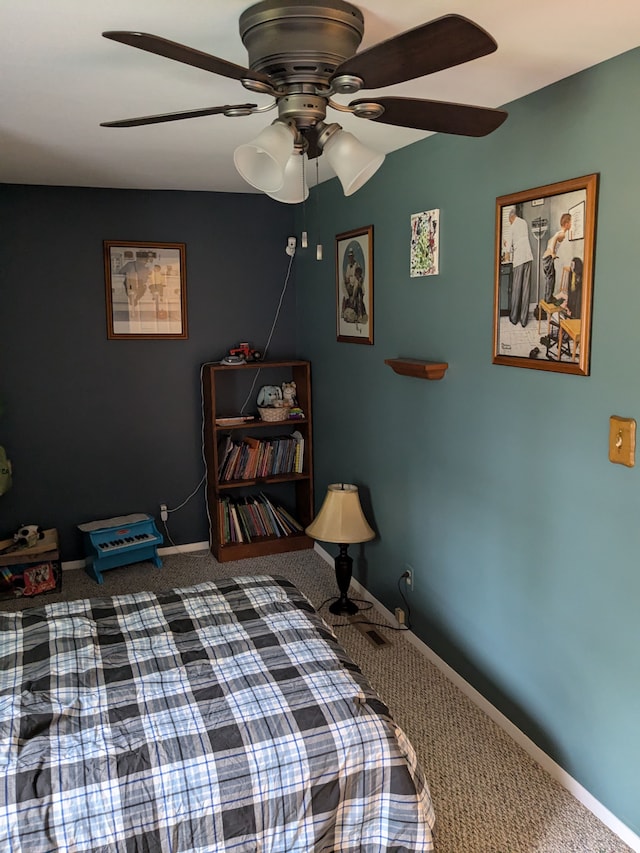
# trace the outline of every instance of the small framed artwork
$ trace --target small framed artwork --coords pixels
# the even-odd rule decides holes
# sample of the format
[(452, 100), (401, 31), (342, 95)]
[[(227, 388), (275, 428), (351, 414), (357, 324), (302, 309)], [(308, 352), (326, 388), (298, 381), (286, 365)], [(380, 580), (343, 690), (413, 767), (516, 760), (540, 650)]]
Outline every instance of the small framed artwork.
[(598, 174), (581, 177), (496, 198), (494, 310), (494, 340), (493, 363), (511, 366), (589, 376), (597, 185)]
[(184, 339), (188, 338), (185, 266), (185, 243), (166, 243), (114, 241), (104, 241), (104, 254), (107, 324), (107, 339)]
[(439, 234), (440, 212), (437, 208), (424, 212), (411, 215), (411, 243), (410, 266), (410, 277), (437, 275), (439, 271)]
[(336, 235), (336, 297), (337, 341), (373, 345), (373, 225)]

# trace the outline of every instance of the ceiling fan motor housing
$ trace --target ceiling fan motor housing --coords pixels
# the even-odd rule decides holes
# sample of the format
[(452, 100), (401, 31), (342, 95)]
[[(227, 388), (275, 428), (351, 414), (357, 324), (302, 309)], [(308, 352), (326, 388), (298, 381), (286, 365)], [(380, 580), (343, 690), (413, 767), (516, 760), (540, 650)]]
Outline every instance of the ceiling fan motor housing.
[(364, 32), (364, 17), (358, 8), (341, 0), (326, 0), (322, 3), (303, 0), (264, 0), (243, 11), (239, 21), (240, 35), (249, 55), (249, 68), (268, 74), (276, 85), (312, 84), (324, 87), (337, 67), (356, 53)]
[(294, 131), (294, 148), (304, 148), (308, 157), (318, 157), (327, 142), (336, 151), (339, 125), (324, 125), (328, 107), (383, 124), (471, 136), (483, 136), (495, 130), (508, 117), (506, 111), (423, 99), (392, 96), (353, 100), (347, 105), (332, 101), (333, 94), (350, 95), (364, 89), (378, 89), (426, 76), (490, 54), (498, 48), (494, 39), (478, 25), (458, 14), (445, 15), (358, 52), (365, 31), (362, 11), (345, 0), (260, 0), (240, 15), (239, 30), (249, 58), (248, 68), (159, 36), (136, 31), (106, 31), (102, 35), (115, 41), (240, 82), (247, 90), (274, 98), (275, 102), (260, 106), (254, 103), (225, 105), (102, 123), (109, 127), (128, 127), (215, 115), (242, 116), (278, 108), (278, 122)]

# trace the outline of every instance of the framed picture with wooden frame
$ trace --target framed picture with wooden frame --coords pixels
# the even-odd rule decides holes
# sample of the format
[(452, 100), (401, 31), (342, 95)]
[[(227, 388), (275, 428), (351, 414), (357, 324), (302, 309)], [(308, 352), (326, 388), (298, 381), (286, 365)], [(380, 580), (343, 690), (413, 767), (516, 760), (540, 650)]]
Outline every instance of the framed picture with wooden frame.
[(337, 341), (373, 345), (373, 225), (340, 234), (336, 236), (336, 305)]
[(117, 241), (104, 241), (104, 258), (106, 297), (107, 339), (188, 339), (185, 263), (185, 243), (171, 243)]
[(496, 203), (494, 314), (494, 340), (493, 363), (586, 376), (590, 371), (590, 340), (592, 307), (596, 202), (598, 174), (586, 176), (498, 197)]

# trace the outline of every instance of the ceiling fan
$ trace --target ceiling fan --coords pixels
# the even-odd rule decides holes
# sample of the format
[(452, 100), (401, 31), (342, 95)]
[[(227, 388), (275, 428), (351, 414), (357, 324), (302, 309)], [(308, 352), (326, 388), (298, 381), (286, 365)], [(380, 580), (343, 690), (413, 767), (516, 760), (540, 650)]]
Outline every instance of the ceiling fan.
[(251, 142), (240, 146), (233, 155), (236, 168), (248, 183), (280, 201), (296, 203), (309, 195), (304, 176), (304, 154), (311, 160), (324, 152), (348, 196), (361, 187), (381, 165), (385, 156), (371, 151), (336, 123), (325, 123), (328, 107), (360, 118), (397, 126), (476, 137), (487, 135), (500, 126), (508, 114), (502, 110), (430, 100), (400, 97), (357, 98), (346, 105), (333, 100), (334, 95), (354, 95), (362, 89), (378, 89), (424, 76), (493, 53), (498, 45), (486, 31), (466, 18), (453, 14), (440, 17), (357, 53), (364, 31), (364, 18), (359, 8), (343, 0), (262, 0), (240, 14), (239, 32), (250, 57), (248, 68), (155, 35), (140, 32), (106, 31), (104, 37), (241, 82), (247, 90), (274, 98), (269, 104), (241, 103), (101, 123), (106, 127), (131, 127), (220, 114), (230, 117), (245, 116), (278, 108), (278, 118)]

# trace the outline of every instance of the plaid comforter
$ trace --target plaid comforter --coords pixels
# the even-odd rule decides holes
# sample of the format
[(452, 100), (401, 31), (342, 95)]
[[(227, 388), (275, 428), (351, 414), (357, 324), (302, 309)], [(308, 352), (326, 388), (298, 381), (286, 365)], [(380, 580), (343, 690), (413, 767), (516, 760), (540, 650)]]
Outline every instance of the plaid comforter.
[(39, 853), (46, 851), (121, 853), (199, 852), (285, 853), (317, 851), (431, 851), (433, 816), (429, 793), (411, 745), (306, 598), (285, 579), (263, 576), (227, 579), (158, 594), (144, 593), (51, 604), (14, 614), (0, 613), (0, 851)]

